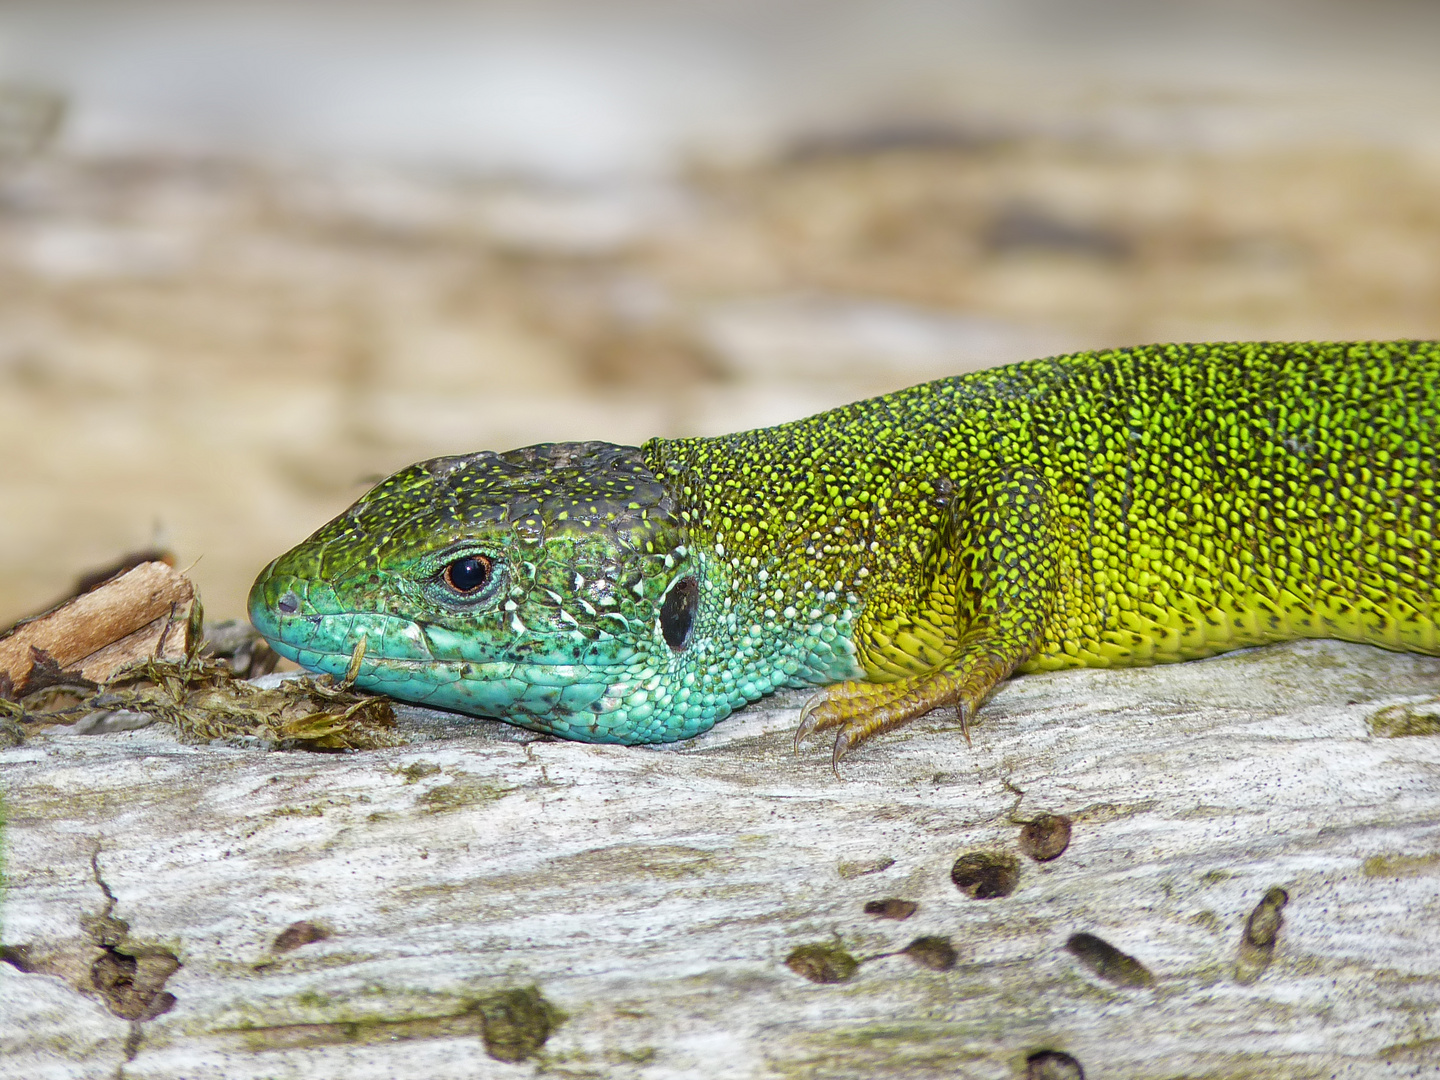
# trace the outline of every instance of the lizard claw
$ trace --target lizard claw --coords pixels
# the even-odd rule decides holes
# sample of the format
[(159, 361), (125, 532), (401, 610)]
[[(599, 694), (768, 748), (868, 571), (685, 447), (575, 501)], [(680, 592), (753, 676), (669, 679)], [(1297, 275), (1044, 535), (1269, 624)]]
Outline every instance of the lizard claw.
[(838, 732), (833, 745), (832, 754), (832, 772), (837, 780), (843, 779), (838, 770), (839, 761), (851, 750), (852, 743), (848, 735), (848, 726)]
[(800, 751), (801, 744), (816, 728), (818, 722), (812, 718), (812, 714), (829, 699), (828, 692), (822, 690), (809, 698), (802, 708), (799, 721), (794, 737), (794, 748), (796, 753)]
[(968, 747), (973, 745), (968, 728), (968, 721), (972, 711), (963, 700), (956, 704), (956, 713), (959, 720), (963, 737), (964, 737)]

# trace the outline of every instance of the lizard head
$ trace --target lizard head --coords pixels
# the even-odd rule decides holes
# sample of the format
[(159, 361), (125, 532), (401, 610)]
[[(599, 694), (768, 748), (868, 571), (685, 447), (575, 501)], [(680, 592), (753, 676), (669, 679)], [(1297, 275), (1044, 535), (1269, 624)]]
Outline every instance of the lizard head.
[(689, 695), (682, 682), (686, 651), (698, 629), (705, 574), (687, 543), (687, 523), (668, 487), (649, 470), (637, 448), (591, 442), (543, 444), (502, 453), (487, 452), (422, 461), (386, 479), (345, 512), (263, 570), (249, 594), (249, 617), (278, 653), (312, 669), (342, 675), (364, 638), (356, 685), (405, 700), (487, 716), (577, 740), (633, 743), (686, 738), (706, 729), (730, 709)]

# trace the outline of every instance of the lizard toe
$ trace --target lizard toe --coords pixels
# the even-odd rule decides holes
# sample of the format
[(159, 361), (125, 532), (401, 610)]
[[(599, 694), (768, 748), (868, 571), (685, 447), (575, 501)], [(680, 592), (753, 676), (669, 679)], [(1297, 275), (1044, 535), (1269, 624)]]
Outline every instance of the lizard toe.
[(828, 700), (830, 693), (826, 690), (822, 690), (810, 697), (802, 707), (799, 720), (794, 736), (794, 749), (797, 754), (803, 741), (819, 728), (821, 720), (814, 715)]

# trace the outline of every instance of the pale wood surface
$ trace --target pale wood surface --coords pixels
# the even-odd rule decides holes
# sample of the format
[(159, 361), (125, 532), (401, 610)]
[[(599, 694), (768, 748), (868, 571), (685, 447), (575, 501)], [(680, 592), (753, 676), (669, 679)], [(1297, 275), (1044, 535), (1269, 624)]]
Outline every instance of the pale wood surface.
[[(1384, 706), (1430, 699), (1440, 688), (1440, 661), (1318, 641), (1159, 669), (1062, 673), (1015, 680), (995, 695), (969, 749), (940, 713), (859, 752), (836, 781), (819, 746), (794, 757), (788, 748), (799, 694), (772, 700), (670, 750), (547, 742), (496, 724), (410, 715), (417, 742), (400, 749), (335, 756), (178, 744), (161, 728), (94, 736), (48, 733), (0, 754), (8, 816), (3, 940), (53, 975), (0, 966), (0, 1077), (116, 1077), (131, 1030), (83, 989), (97, 951), (80, 922), (105, 906), (90, 867), (93, 851), (133, 943), (172, 950), (184, 964), (167, 983), (176, 1007), (142, 1026), (136, 1056), (118, 1074), (133, 1080), (420, 1077), (1020, 1077), (1029, 1051), (1050, 1046), (1073, 1053), (1091, 1077), (1421, 1077), (1440, 1067), (1440, 736), (1374, 737), (1366, 721)], [(978, 848), (1019, 852), (1006, 780), (1027, 792), (1017, 816), (1048, 810), (1075, 816), (1073, 842), (1053, 863), (1023, 861), (1020, 888), (1006, 899), (968, 900), (948, 880), (955, 856)], [(520, 1065), (490, 1060), (465, 1009), (488, 991), (532, 985), (567, 1015), (536, 1059)], [(830, 941), (865, 959), (925, 935), (949, 935), (960, 955), (952, 971), (925, 970), (900, 955), (867, 961), (848, 984), (813, 985), (783, 966), (795, 946)], [(1290, 893), (1272, 965), (1250, 986), (1233, 974), (1245, 918), (1272, 885)], [(1155, 986), (1124, 990), (1098, 979), (1063, 948), (1080, 931), (1095, 934), (1149, 966)], [(280, 955), (270, 950), (276, 936), (299, 919), (324, 925), (332, 936)], [(908, 922), (864, 916), (863, 902), (893, 895), (920, 903)]]

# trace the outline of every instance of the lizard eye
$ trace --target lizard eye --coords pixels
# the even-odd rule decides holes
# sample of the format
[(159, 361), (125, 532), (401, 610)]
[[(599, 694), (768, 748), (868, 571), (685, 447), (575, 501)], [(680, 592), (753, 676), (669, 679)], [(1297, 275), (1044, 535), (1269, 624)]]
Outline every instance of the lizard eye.
[(443, 583), (460, 596), (472, 596), (480, 590), (490, 581), (492, 574), (492, 565), (490, 560), (482, 556), (468, 555), (446, 565), (442, 572)]
[(698, 585), (694, 577), (687, 576), (676, 582), (671, 588), (664, 601), (659, 614), (662, 633), (666, 642), (672, 650), (679, 652), (687, 644), (698, 605)]

